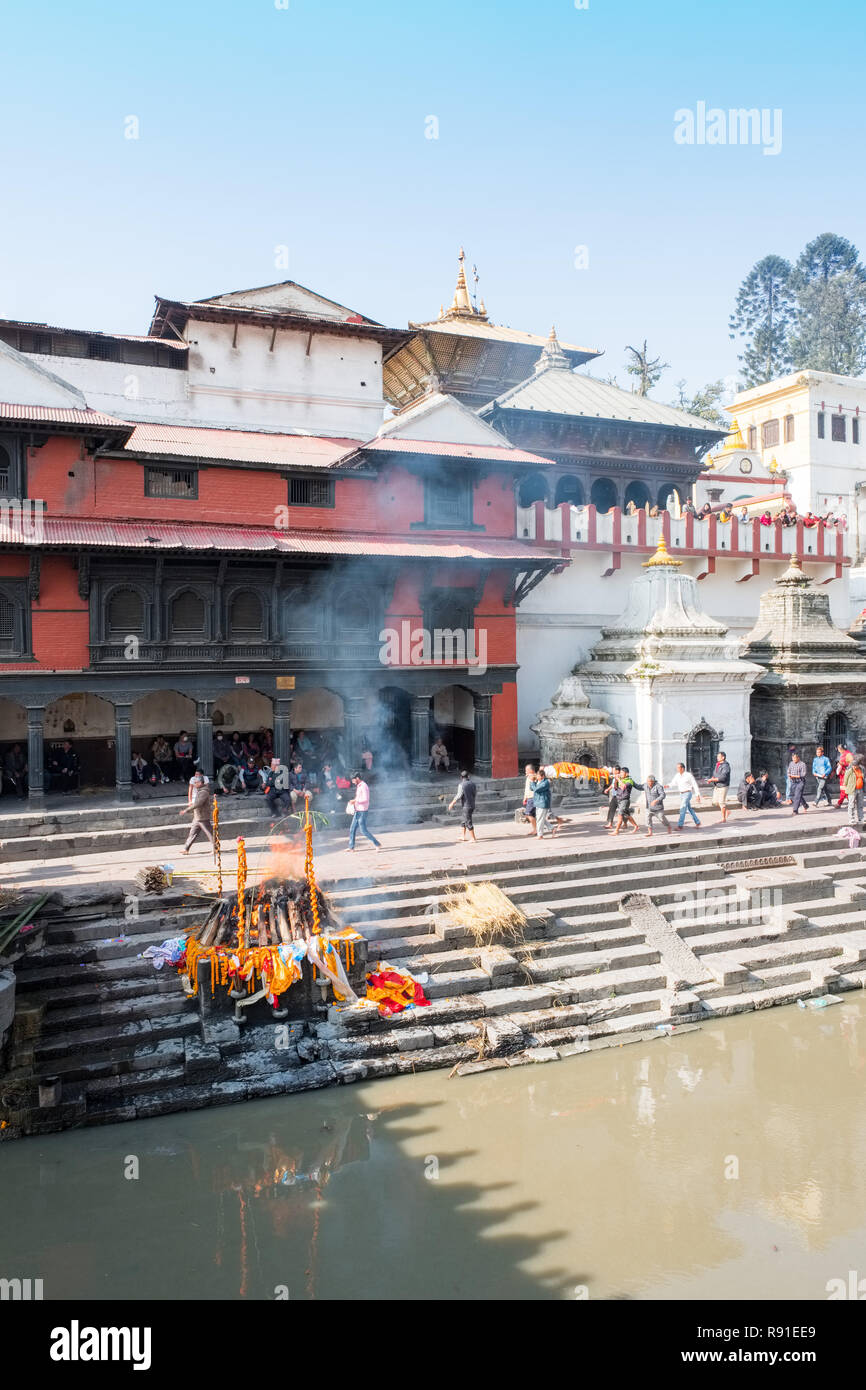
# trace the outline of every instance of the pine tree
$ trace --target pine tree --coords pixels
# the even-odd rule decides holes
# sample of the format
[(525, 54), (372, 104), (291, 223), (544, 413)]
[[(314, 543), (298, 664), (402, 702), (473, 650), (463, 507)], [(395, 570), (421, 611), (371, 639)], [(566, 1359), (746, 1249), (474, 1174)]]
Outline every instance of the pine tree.
[(845, 375), (858, 375), (866, 366), (866, 271), (860, 262), (856, 247), (848, 239), (825, 232), (808, 244), (799, 257), (792, 275), (792, 285), (796, 294), (796, 323), (791, 336), (792, 361), (795, 368), (824, 371)]
[(776, 255), (768, 255), (756, 264), (741, 285), (730, 321), (730, 338), (744, 338), (744, 350), (738, 359), (743, 367), (743, 386), (748, 387), (764, 383), (790, 370), (792, 365), (789, 337), (794, 319), (794, 292), (791, 284), (792, 268), (788, 261)]
[(718, 408), (718, 404), (725, 392), (725, 383), (721, 379), (707, 384), (691, 397), (687, 396), (685, 391), (686, 383), (685, 379), (681, 379), (677, 384), (678, 399), (671, 404), (689, 414), (702, 418), (725, 429), (729, 429), (729, 421), (726, 415)]

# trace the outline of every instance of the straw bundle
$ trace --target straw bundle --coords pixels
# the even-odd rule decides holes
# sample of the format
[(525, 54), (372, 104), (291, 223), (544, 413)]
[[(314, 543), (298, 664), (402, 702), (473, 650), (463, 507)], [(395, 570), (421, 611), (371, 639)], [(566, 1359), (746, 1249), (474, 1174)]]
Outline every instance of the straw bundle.
[(479, 883), (465, 883), (458, 889), (448, 894), (443, 901), (443, 907), (455, 925), (460, 925), (470, 932), (476, 946), (485, 946), (497, 942), (522, 942), (527, 919), (525, 915), (495, 883), (487, 881)]

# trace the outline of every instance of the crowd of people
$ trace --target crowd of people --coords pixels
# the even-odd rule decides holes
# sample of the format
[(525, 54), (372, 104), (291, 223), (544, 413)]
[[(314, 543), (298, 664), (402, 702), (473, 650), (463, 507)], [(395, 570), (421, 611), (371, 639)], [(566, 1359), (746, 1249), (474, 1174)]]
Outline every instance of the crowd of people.
[[(785, 505), (774, 510), (767, 507), (759, 513), (752, 512), (745, 504), (738, 507), (728, 506), (714, 507), (708, 501), (699, 509), (692, 500), (688, 499), (681, 508), (680, 516), (690, 516), (698, 520), (705, 520), (713, 515), (720, 524), (729, 524), (735, 516), (741, 523), (757, 519), (764, 526), (769, 526), (777, 522), (785, 527), (795, 526), (801, 519), (805, 528), (809, 529), (819, 527), (846, 530), (848, 518), (843, 514), (836, 515), (830, 510), (823, 514), (815, 514), (810, 510), (801, 515), (793, 501), (788, 501)], [(649, 518), (662, 516), (667, 509), (646, 503), (641, 507), (632, 500), (625, 505), (625, 515), (634, 516), (643, 510)]]

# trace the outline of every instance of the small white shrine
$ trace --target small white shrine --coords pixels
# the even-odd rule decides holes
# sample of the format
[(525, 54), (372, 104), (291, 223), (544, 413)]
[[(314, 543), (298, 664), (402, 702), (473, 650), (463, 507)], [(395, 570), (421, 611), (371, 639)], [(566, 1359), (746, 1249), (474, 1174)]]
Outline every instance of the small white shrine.
[(670, 556), (663, 540), (631, 585), (626, 609), (614, 626), (605, 628), (588, 661), (573, 670), (590, 705), (606, 713), (619, 732), (618, 760), (641, 782), (650, 772), (665, 783), (674, 775), (677, 762), (683, 761), (698, 778), (709, 776), (719, 748), (726, 752), (731, 765), (733, 790), (750, 764), (749, 702), (752, 685), (764, 672), (759, 665), (739, 658), (739, 638), (728, 638), (726, 627), (704, 613), (696, 578), (682, 570), (682, 562)]

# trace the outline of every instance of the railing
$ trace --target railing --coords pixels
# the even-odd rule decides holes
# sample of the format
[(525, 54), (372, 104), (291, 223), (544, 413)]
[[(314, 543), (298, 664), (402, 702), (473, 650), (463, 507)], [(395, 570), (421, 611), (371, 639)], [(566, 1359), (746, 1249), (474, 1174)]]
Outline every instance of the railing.
[(737, 557), (758, 560), (797, 556), (802, 560), (835, 565), (850, 563), (844, 527), (804, 526), (802, 519), (787, 527), (776, 521), (763, 526), (757, 518), (743, 521), (735, 517), (723, 523), (716, 514), (703, 519), (688, 515), (678, 518), (665, 511), (652, 518), (642, 510), (630, 516), (617, 507), (600, 514), (592, 504), (579, 507), (565, 503), (551, 510), (541, 502), (517, 509), (517, 538), (557, 544), (564, 550), (580, 549), (621, 552), (629, 550), (654, 552), (662, 535), (671, 553)]
[(311, 643), (274, 642), (240, 644), (223, 642), (177, 643), (128, 639), (122, 643), (115, 642), (91, 643), (89, 648), (91, 666), (116, 665), (126, 667), (137, 663), (150, 666), (163, 665), (220, 663), (229, 665), (274, 662), (315, 665), (344, 663), (380, 665), (380, 647), (378, 642), (350, 644), (329, 642)]

